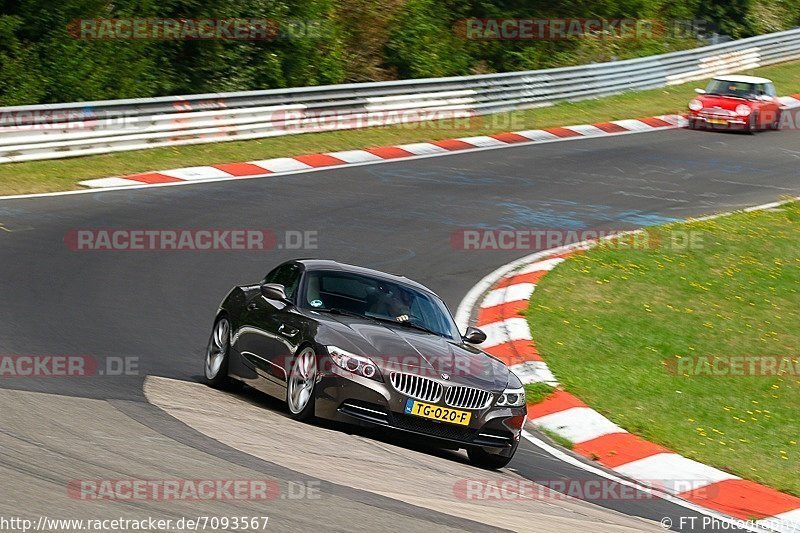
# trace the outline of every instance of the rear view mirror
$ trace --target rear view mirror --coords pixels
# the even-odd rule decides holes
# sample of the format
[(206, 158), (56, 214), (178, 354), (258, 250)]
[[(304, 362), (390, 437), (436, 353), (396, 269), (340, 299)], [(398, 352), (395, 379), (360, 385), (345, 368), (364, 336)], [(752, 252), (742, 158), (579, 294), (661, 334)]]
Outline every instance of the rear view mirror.
[(260, 285), (261, 294), (266, 298), (272, 300), (276, 300), (284, 302), (288, 302), (288, 299), (285, 293), (285, 289), (283, 285), (274, 283), (268, 283)]
[(473, 327), (468, 327), (463, 337), (465, 341), (471, 344), (480, 344), (486, 340), (487, 338), (486, 334), (481, 330), (477, 328)]
[(695, 88), (694, 91), (698, 94), (706, 94), (706, 91), (703, 89), (699, 88)]

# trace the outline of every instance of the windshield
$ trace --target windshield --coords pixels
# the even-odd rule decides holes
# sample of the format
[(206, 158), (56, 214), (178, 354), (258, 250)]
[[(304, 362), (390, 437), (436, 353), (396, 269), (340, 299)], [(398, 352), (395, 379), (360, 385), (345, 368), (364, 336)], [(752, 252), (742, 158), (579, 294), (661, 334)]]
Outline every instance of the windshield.
[(714, 95), (728, 96), (751, 99), (754, 98), (757, 93), (757, 89), (755, 84), (720, 80), (712, 80), (708, 85), (706, 89), (706, 93)]
[(299, 303), (300, 307), (321, 311), (330, 311), (345, 314), (352, 314), (383, 321), (390, 321), (400, 326), (407, 326), (433, 333), (454, 340), (460, 340), (459, 331), (443, 302), (437, 297), (404, 284), (394, 283), (380, 278), (347, 272), (316, 270), (308, 272), (304, 279), (303, 289)]

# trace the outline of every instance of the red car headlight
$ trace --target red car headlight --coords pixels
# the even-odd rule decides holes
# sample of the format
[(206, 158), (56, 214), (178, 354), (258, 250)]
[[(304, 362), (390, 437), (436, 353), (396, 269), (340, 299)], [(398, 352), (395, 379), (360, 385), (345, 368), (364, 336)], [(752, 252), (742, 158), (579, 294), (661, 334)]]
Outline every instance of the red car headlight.
[(744, 117), (750, 115), (752, 111), (750, 107), (749, 106), (744, 104), (741, 104), (736, 107), (735, 111), (737, 115)]
[(699, 100), (695, 99), (690, 101), (689, 105), (689, 109), (696, 112), (702, 110), (703, 108), (703, 103)]

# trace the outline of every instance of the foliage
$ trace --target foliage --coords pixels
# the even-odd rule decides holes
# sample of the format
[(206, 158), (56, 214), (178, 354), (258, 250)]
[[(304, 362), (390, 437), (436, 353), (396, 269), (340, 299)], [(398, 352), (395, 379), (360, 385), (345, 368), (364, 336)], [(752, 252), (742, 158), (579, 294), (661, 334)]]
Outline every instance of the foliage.
[[(547, 0), (489, 2), (483, 0), (121, 0), (112, 3), (103, 0), (0, 0), (0, 105), (10, 105), (275, 88), (349, 82), (458, 75), (551, 67), (634, 57), (697, 46), (698, 40), (689, 36), (657, 35), (650, 39), (578, 38), (559, 40), (468, 40), (459, 29), (467, 18), (633, 18), (663, 20), (706, 19), (708, 28), (736, 37), (785, 29), (800, 22), (800, 6), (793, 0), (565, 0), (556, 4)], [(91, 40), (74, 37), (75, 20), (131, 18), (166, 19), (174, 18), (261, 18), (275, 21), (284, 32), (272, 39), (238, 40)], [(303, 21), (313, 24), (304, 32)]]

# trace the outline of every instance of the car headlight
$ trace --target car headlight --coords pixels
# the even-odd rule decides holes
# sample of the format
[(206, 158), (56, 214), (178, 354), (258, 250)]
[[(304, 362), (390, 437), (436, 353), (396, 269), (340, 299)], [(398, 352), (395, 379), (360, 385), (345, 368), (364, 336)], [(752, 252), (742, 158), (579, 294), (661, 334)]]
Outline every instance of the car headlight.
[(699, 111), (703, 109), (703, 104), (700, 100), (694, 99), (690, 101), (689, 105), (689, 109), (693, 111)]
[(752, 111), (750, 107), (745, 104), (741, 104), (736, 107), (735, 111), (737, 115), (744, 117), (750, 115)]
[(326, 346), (330, 356), (338, 366), (348, 371), (366, 378), (378, 381), (382, 381), (380, 374), (377, 367), (373, 361), (369, 358), (351, 353), (336, 346)]
[(495, 405), (502, 407), (520, 407), (526, 405), (525, 388), (514, 388), (512, 389), (506, 389), (497, 400)]

